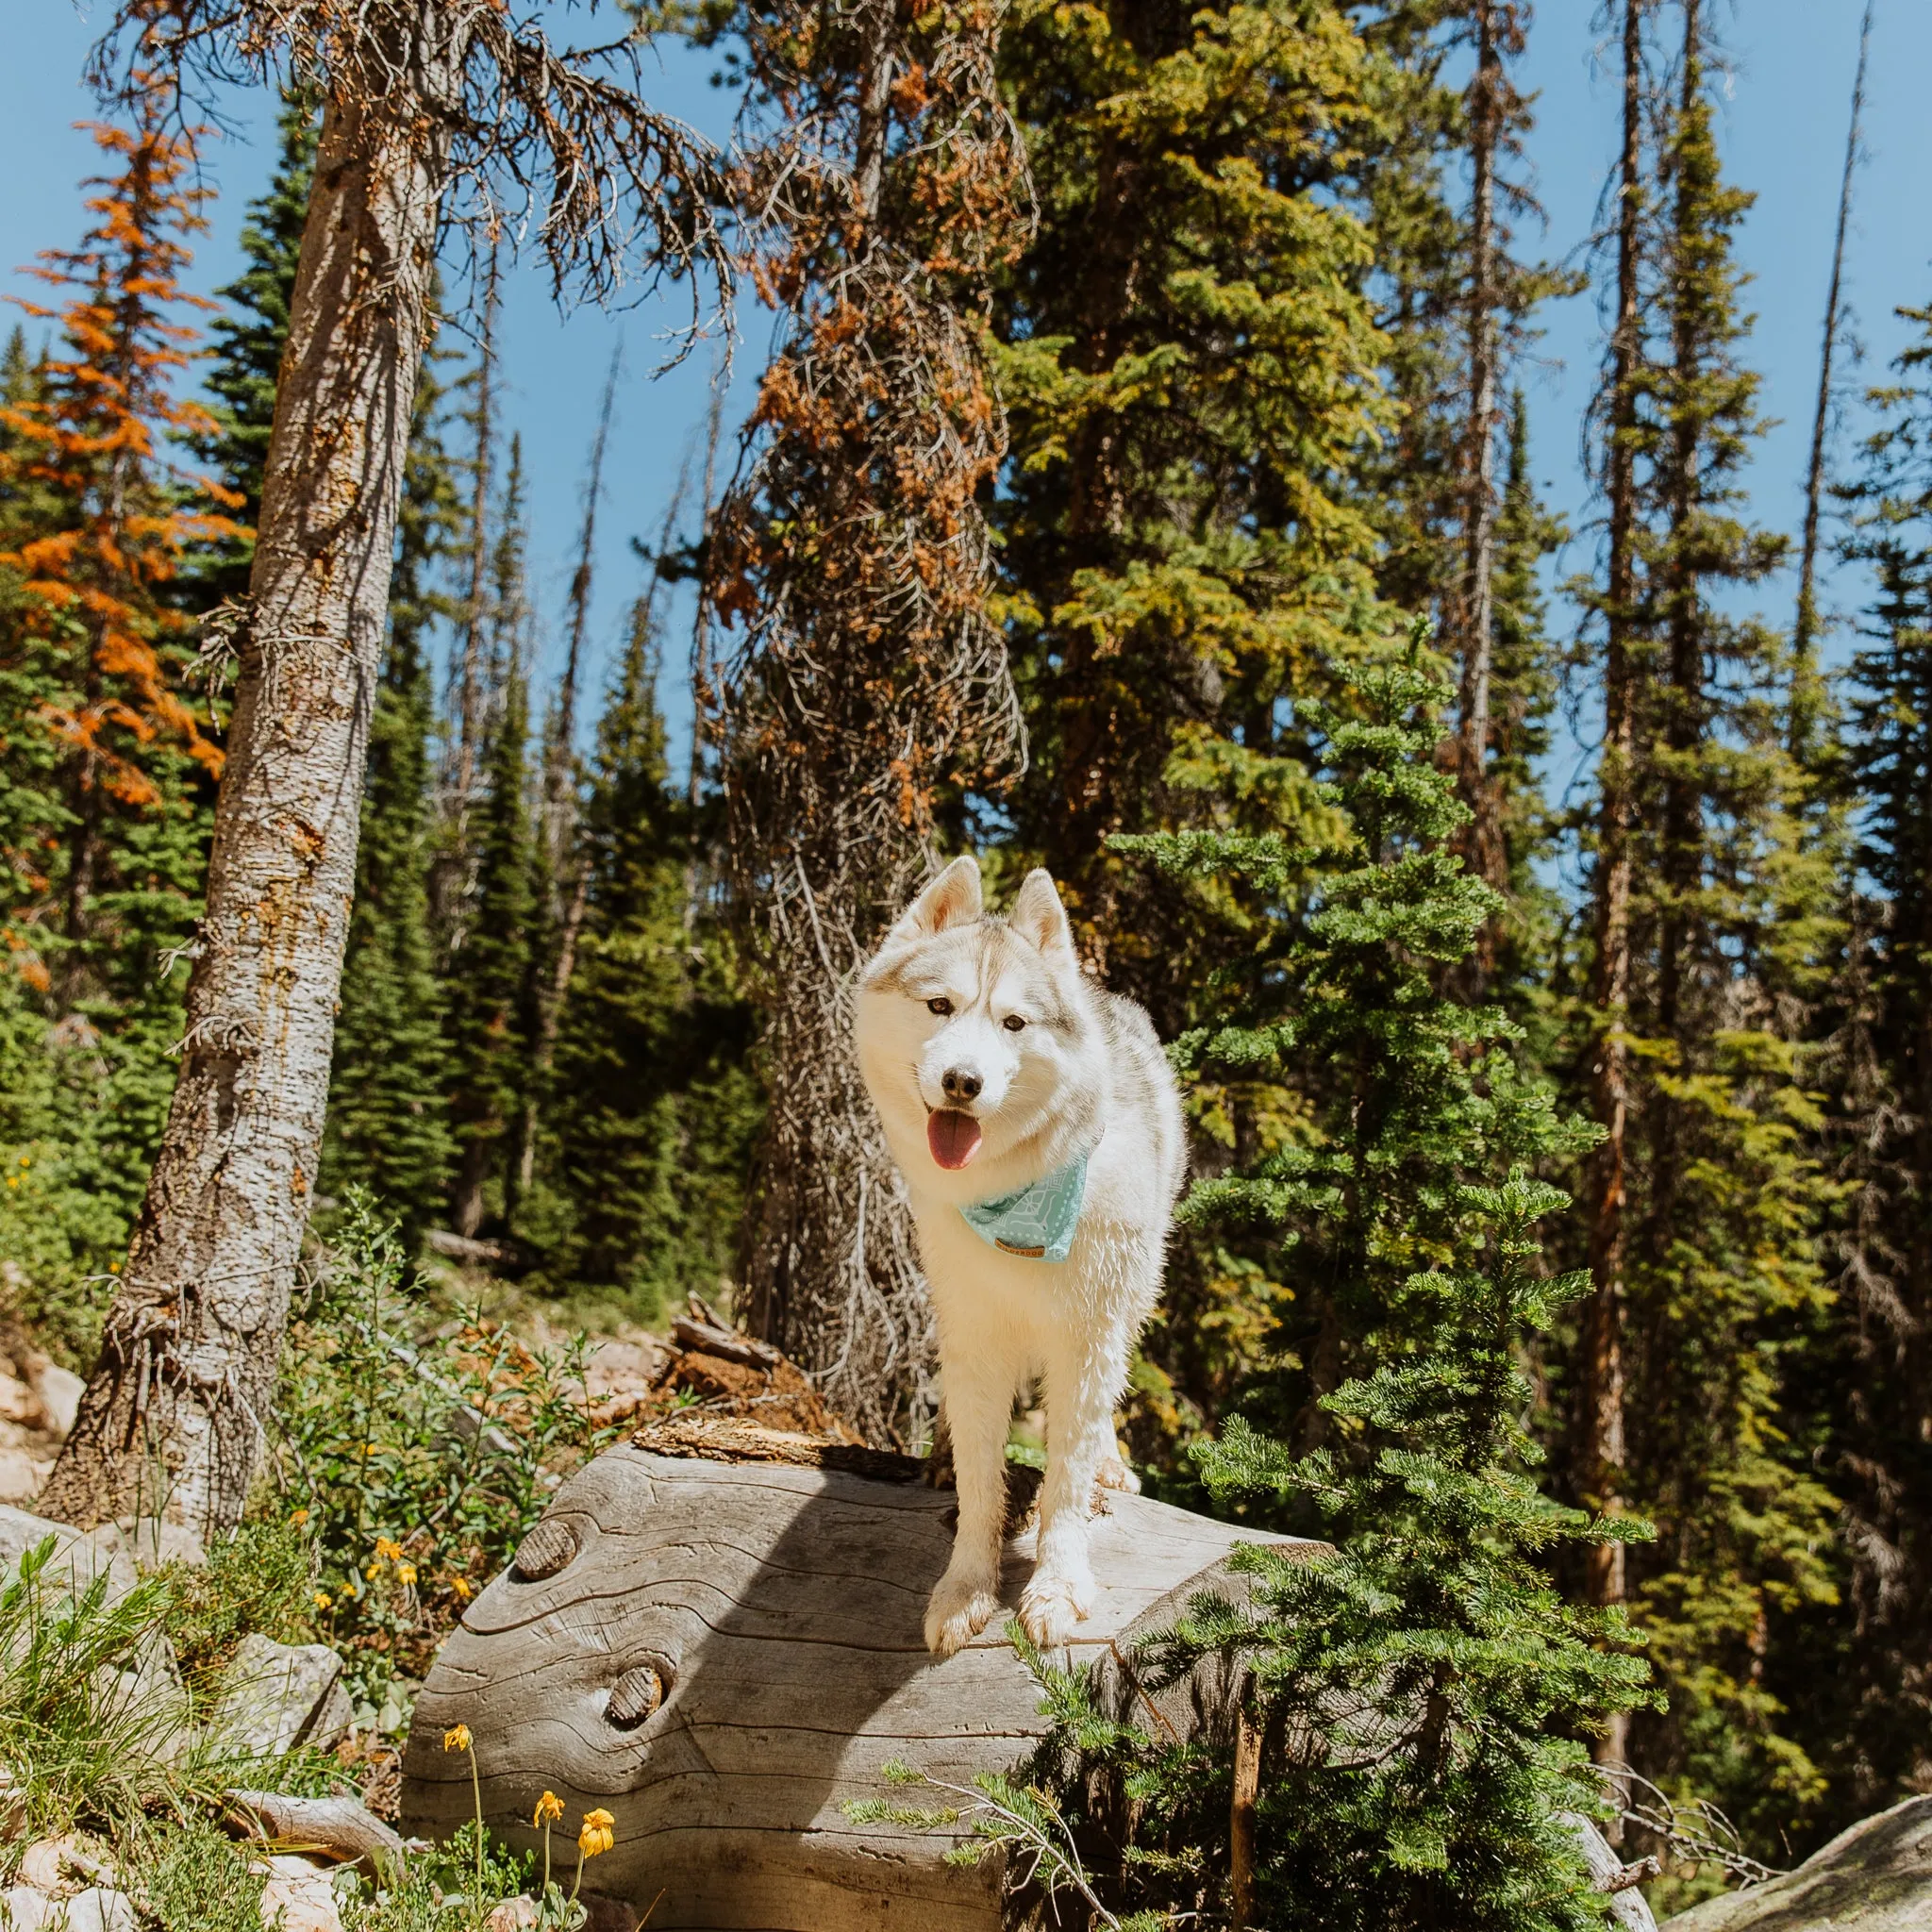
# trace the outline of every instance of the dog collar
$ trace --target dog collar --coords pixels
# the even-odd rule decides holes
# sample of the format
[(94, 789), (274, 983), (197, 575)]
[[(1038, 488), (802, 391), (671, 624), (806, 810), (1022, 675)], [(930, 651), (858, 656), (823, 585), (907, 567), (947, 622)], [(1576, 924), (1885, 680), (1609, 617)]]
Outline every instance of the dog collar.
[(994, 1199), (962, 1207), (960, 1211), (967, 1224), (989, 1244), (1008, 1255), (1062, 1263), (1068, 1257), (1083, 1205), (1089, 1157), (1086, 1153), (1026, 1187)]

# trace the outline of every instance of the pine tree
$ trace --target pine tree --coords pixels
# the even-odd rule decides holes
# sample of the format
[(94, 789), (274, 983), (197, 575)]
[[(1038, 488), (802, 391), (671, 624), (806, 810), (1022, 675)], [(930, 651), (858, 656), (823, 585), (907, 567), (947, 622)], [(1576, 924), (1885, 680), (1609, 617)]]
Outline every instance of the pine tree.
[(1188, 1023), (1184, 991), (1218, 961), (1198, 955), (1191, 900), (1108, 856), (1105, 835), (1227, 817), (1252, 828), (1291, 824), (1310, 803), (1275, 701), (1362, 651), (1374, 606), (1377, 530), (1349, 486), (1363, 445), (1391, 423), (1377, 375), (1389, 347), (1362, 287), (1374, 244), (1360, 214), (1330, 184), (1372, 125), (1372, 62), (1341, 7), (1288, 0), (1259, 7), (1019, 11), (1002, 59), (1027, 142), (1041, 215), (1036, 238), (1003, 284), (995, 318), (1016, 461), (998, 508), (1015, 660), (1033, 757), (1014, 804), (1019, 846), (1054, 871), (1085, 956), (1173, 1031)]
[[(167, 132), (165, 101), (151, 91), (137, 96), (135, 127), (96, 125), (93, 138), (119, 171), (90, 182), (92, 225), (75, 251), (48, 253), (36, 275), (71, 294), (58, 312), (27, 303), (28, 313), (59, 320), (64, 350), (44, 359), (37, 398), (8, 409), (8, 484), (39, 493), (50, 515), (4, 558), (21, 580), (18, 623), (53, 682), (25, 731), (50, 731), (60, 743), (66, 849), (58, 872), (60, 940), (56, 982), (68, 999), (96, 991), (131, 965), (102, 897), (125, 889), (121, 913), (146, 906), (156, 855), (144, 812), (170, 819), (192, 808), (193, 778), (178, 765), (183, 757), (216, 774), (222, 758), (206, 714), (188, 693), (192, 621), (174, 596), (186, 555), (196, 545), (235, 536), (221, 486), (174, 473), (160, 453), (167, 435), (204, 433), (211, 425), (206, 409), (175, 397), (171, 383), (189, 361), (196, 334), (171, 315), (178, 305), (208, 307), (178, 288), (207, 192), (186, 184), (193, 167), (192, 135)], [(176, 853), (167, 886), (192, 893), (200, 864), (192, 841)], [(117, 875), (114, 848), (125, 832), (141, 846), (125, 879)]]
[(491, 638), (495, 704), (482, 762), (483, 795), (476, 812), (476, 881), (464, 919), (464, 940), (448, 971), (451, 1116), (458, 1151), (451, 1213), (458, 1233), (473, 1237), (487, 1216), (491, 1183), (500, 1211), (509, 1212), (508, 1158), (527, 1080), (537, 907), (533, 888), (533, 852), (528, 775), (527, 621), (521, 440), (513, 438), (500, 528), (492, 560)]
[(1840, 1357), (1827, 1365), (1840, 1396), (1833, 1447), (1848, 1514), (1853, 1620), (1817, 1676), (1830, 1690), (1816, 1728), (1832, 1741), (1840, 1818), (1864, 1814), (1912, 1789), (1923, 1769), (1932, 1698), (1932, 307), (1899, 311), (1920, 333), (1867, 403), (1880, 417), (1855, 478), (1840, 494), (1849, 521), (1842, 553), (1871, 570), (1875, 585), (1851, 670), (1840, 767), (1856, 778), (1860, 831), (1847, 908), (1845, 984), (1840, 995), (1834, 1132), (1844, 1195), (1832, 1230), (1840, 1268)]
[(365, 1185), (414, 1238), (440, 1210), (454, 1152), (444, 1101), (443, 988), (437, 974), (428, 894), (434, 834), (430, 738), (436, 714), (427, 636), (432, 624), (450, 615), (449, 601), (432, 587), (438, 565), (453, 554), (460, 521), (454, 474), (441, 439), (441, 391), (433, 348), (424, 361), (398, 516), (398, 544), (390, 601), (390, 637), (372, 722), (356, 892), (345, 958), (323, 1168), (324, 1188)]
[(166, 440), (206, 430), (208, 414), (174, 393), (198, 339), (178, 318), (190, 241), (202, 225), (192, 135), (167, 133), (163, 105), (140, 96), (133, 125), (92, 130), (113, 172), (90, 183), (90, 228), (76, 249), (46, 256), (40, 275), (67, 295), (58, 311), (25, 305), (59, 326), (55, 347), (36, 361), (17, 330), (7, 356), (0, 420), (0, 729), (7, 772), (0, 792), (0, 844), (5, 850), (6, 996), (0, 1002), (8, 1101), (0, 1133), (25, 1142), (46, 1188), (29, 1250), (12, 1255), (54, 1338), (68, 1347), (88, 1342), (98, 1310), (75, 1277), (102, 1276), (126, 1237), (165, 1119), (182, 1024), (180, 957), (192, 941), (207, 854), (211, 778), (222, 755), (207, 708), (192, 684), (192, 559), (236, 530), (207, 487), (167, 462)]
[[(1017, 9), (1004, 40), (1003, 67), (1027, 144), (1041, 210), (1036, 237), (1000, 286), (994, 319), (1015, 455), (995, 508), (1009, 643), (1029, 737), (1030, 767), (1009, 804), (1015, 861), (1047, 864), (1060, 886), (1084, 958), (1148, 1008), (1165, 1037), (1196, 1024), (1200, 991), (1265, 939), (1267, 914), (1239, 885), (1190, 883), (1124, 864), (1106, 835), (1210, 825), (1297, 838), (1322, 824), (1291, 693), (1317, 692), (1377, 634), (1385, 531), (1360, 478), (1368, 446), (1398, 426), (1387, 367), (1394, 349), (1365, 283), (1377, 244), (1356, 161), (1382, 132), (1374, 96), (1396, 78), (1338, 5), (1288, 0), (1260, 6)], [(1129, 1438), (1139, 1457), (1173, 1466), (1175, 1440), (1230, 1398), (1290, 1291), (1263, 1250), (1220, 1230), (1176, 1246), (1130, 1407)], [(1191, 1157), (1209, 1173), (1291, 1135), (1300, 1103), (1274, 1079), (1231, 1074), (1198, 1091)]]
[(246, 266), (240, 276), (215, 292), (229, 308), (209, 325), (213, 359), (205, 385), (213, 398), (217, 427), (195, 438), (196, 453), (236, 500), (235, 515), (248, 530), (227, 541), (198, 573), (211, 602), (240, 597), (246, 592), (279, 375), (313, 173), (319, 120), (315, 100), (299, 91), (286, 97), (277, 124), (278, 156), (268, 188), (248, 208), (239, 241)]
[[(536, 228), (558, 282), (598, 299), (636, 271), (705, 270), (722, 297), (732, 264), (712, 216), (726, 190), (708, 149), (636, 93), (636, 37), (562, 56), (515, 23), (420, 1), (347, 15), (320, 0), (246, 0), (213, 16), (123, 14), (96, 58), (103, 79), (125, 58), (129, 86), (177, 100), (184, 80), (247, 68), (312, 73), (325, 100), (307, 233), (329, 239), (298, 278), (268, 461), (246, 621), (234, 631), (239, 668), (223, 784), (215, 807), (202, 943), (190, 981), (175, 1096), (107, 1326), (108, 1339), (40, 1503), (90, 1524), (131, 1506), (158, 1453), (172, 1471), (169, 1514), (208, 1533), (239, 1521), (258, 1462), (320, 1156), (357, 842), (369, 711), (343, 697), (344, 681), (370, 694), (379, 679), (396, 514), (444, 198), (454, 182), (543, 184)], [(169, 1374), (162, 1366), (175, 1348), (198, 1364), (194, 1375)], [(239, 1041), (249, 1042), (248, 1077), (238, 1078)]]
[(685, 927), (685, 876), (691, 841), (689, 807), (671, 779), (655, 691), (658, 662), (648, 600), (640, 599), (615, 682), (600, 720), (579, 832), (587, 894), (581, 934), (558, 1034), (545, 1161), (556, 1227), (543, 1266), (550, 1279), (619, 1293), (635, 1318), (646, 1320), (688, 1290), (710, 1295), (731, 1273), (758, 1111), (747, 1006), (732, 992), (715, 931)]
[[(1740, 518), (1741, 471), (1758, 431), (1757, 379), (1740, 362), (1740, 282), (1730, 239), (1751, 199), (1722, 181), (1699, 0), (1682, 0), (1674, 99), (1636, 102), (1659, 129), (1650, 172), (1640, 176), (1609, 398), (1613, 577), (1595, 595), (1611, 645), (1605, 665), (1610, 718), (1600, 775), (1593, 1108), (1615, 1154), (1593, 1173), (1595, 1297), (1581, 1339), (1575, 1493), (1607, 1514), (1624, 1500), (1659, 1524), (1655, 1548), (1587, 1573), (1591, 1601), (1638, 1606), (1671, 1707), (1608, 1747), (1655, 1777), (1687, 1780), (1758, 1830), (1820, 1794), (1817, 1774), (1782, 1724), (1781, 1657), (1835, 1595), (1826, 1552), (1835, 1503), (1810, 1465), (1817, 1407), (1797, 1365), (1826, 1312), (1818, 1237), (1829, 1195), (1817, 1158), (1818, 1099), (1803, 1041), (1831, 946), (1832, 854), (1811, 836), (1803, 809), (1808, 788), (1787, 750), (1789, 652), (1774, 633), (1723, 610), (1726, 591), (1762, 581), (1783, 546)], [(1641, 8), (1627, 66), (1644, 73)]]
[[(1278, 908), (1281, 936), (1242, 975), (1240, 1005), (1181, 1043), (1195, 1069), (1272, 1061), (1324, 1102), (1300, 1143), (1192, 1190), (1187, 1217), (1257, 1221), (1292, 1248), (1297, 1279), (1331, 1281), (1332, 1330), (1308, 1348), (1279, 1348), (1272, 1374), (1196, 1458), (1211, 1493), (1255, 1521), (1326, 1531), (1336, 1555), (1294, 1561), (1259, 1546), (1238, 1557), (1253, 1591), (1244, 1603), (1197, 1598), (1162, 1645), (1171, 1669), (1217, 1652), (1251, 1674), (1238, 1741), (1152, 1752), (1139, 1733), (1114, 1733), (1107, 1749), (1136, 1759), (1141, 1896), (1171, 1910), (1232, 1908), (1240, 1923), (1341, 1928), (1578, 1928), (1602, 1920), (1560, 1811), (1593, 1809), (1596, 1788), (1578, 1735), (1646, 1695), (1623, 1619), (1566, 1607), (1542, 1566), (1564, 1544), (1640, 1533), (1628, 1520), (1593, 1524), (1539, 1495), (1520, 1348), (1587, 1281), (1541, 1274), (1534, 1224), (1568, 1199), (1526, 1172), (1591, 1138), (1520, 1069), (1521, 1033), (1496, 1009), (1458, 1006), (1434, 990), (1502, 902), (1451, 849), (1469, 814), (1435, 760), (1438, 712), (1452, 692), (1419, 663), (1419, 633), (1406, 658), (1352, 675), (1344, 708), (1307, 708), (1341, 835), (1321, 848), (1199, 832), (1119, 841), (1188, 876), (1240, 876)], [(1234, 1755), (1259, 1754), (1248, 1830), (1231, 1831)], [(1254, 1425), (1270, 1420), (1294, 1430), (1304, 1454)]]

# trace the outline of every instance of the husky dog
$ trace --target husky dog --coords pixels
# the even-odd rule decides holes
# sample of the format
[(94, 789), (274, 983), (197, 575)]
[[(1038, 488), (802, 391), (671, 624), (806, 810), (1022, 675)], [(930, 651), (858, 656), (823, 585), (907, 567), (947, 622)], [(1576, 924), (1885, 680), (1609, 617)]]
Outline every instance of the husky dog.
[(941, 872), (892, 927), (859, 980), (855, 1035), (860, 1069), (908, 1186), (938, 1324), (944, 1405), (958, 1483), (958, 1523), (951, 1563), (930, 1598), (924, 1631), (931, 1651), (951, 1655), (996, 1615), (1005, 1509), (1005, 1448), (1016, 1391), (1043, 1374), (1048, 1410), (1048, 1467), (1041, 1499), (1037, 1568), (1021, 1600), (1021, 1620), (1037, 1643), (1062, 1644), (1091, 1606), (1087, 1527), (1094, 1484), (1133, 1485), (1118, 1455), (1112, 1422), (1136, 1339), (1156, 1303), (1184, 1156), (1181, 1104), (1148, 1015), (1082, 975), (1060, 899), (1046, 871), (1028, 874), (1006, 919), (985, 913), (976, 861), (964, 856)]

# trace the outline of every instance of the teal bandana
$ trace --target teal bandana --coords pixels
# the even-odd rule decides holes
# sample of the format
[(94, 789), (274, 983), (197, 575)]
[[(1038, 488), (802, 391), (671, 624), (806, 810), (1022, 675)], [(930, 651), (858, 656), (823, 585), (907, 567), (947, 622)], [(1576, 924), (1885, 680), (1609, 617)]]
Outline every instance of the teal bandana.
[(1063, 1263), (1068, 1257), (1083, 1204), (1089, 1157), (1085, 1154), (1032, 1184), (999, 1198), (961, 1208), (962, 1217), (984, 1241), (1006, 1254)]

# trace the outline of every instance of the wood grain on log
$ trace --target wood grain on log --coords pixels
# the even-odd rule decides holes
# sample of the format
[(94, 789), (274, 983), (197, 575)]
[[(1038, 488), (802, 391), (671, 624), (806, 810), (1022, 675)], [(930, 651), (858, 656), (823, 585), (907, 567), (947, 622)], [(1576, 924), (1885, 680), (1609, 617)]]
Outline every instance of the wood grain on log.
[[(404, 1770), (407, 1827), (446, 1836), (472, 1814), (469, 1765), (440, 1748), (443, 1730), (460, 1722), (471, 1729), (488, 1821), (512, 1843), (532, 1847), (531, 1808), (546, 1788), (566, 1799), (568, 1829), (591, 1806), (615, 1814), (616, 1847), (586, 1869), (586, 1887), (642, 1905), (663, 1892), (652, 1928), (765, 1927), (765, 1931), (989, 1932), (1002, 1924), (1001, 1871), (944, 1863), (956, 1837), (853, 1824), (844, 1804), (885, 1792), (884, 1767), (897, 1760), (958, 1784), (1024, 1761), (1046, 1730), (1036, 1682), (996, 1627), (949, 1659), (933, 1659), (920, 1636), (924, 1603), (950, 1554), (953, 1497), (911, 1482), (915, 1462), (880, 1457), (871, 1475), (798, 1459), (741, 1462), (675, 1457), (630, 1445), (608, 1451), (563, 1487), (546, 1521), (568, 1524), (579, 1546), (574, 1560), (536, 1582), (506, 1573), (471, 1606), (434, 1665), (418, 1703)], [(1093, 1531), (1096, 1603), (1070, 1655), (1098, 1668), (1107, 1699), (1180, 1731), (1231, 1723), (1233, 1685), (1201, 1680), (1149, 1699), (1124, 1662), (1140, 1635), (1169, 1623), (1191, 1593), (1222, 1583), (1228, 1551), (1250, 1534), (1137, 1496), (1114, 1495)], [(1031, 1569), (1031, 1532), (1009, 1541), (1004, 1598), (1010, 1607)]]

